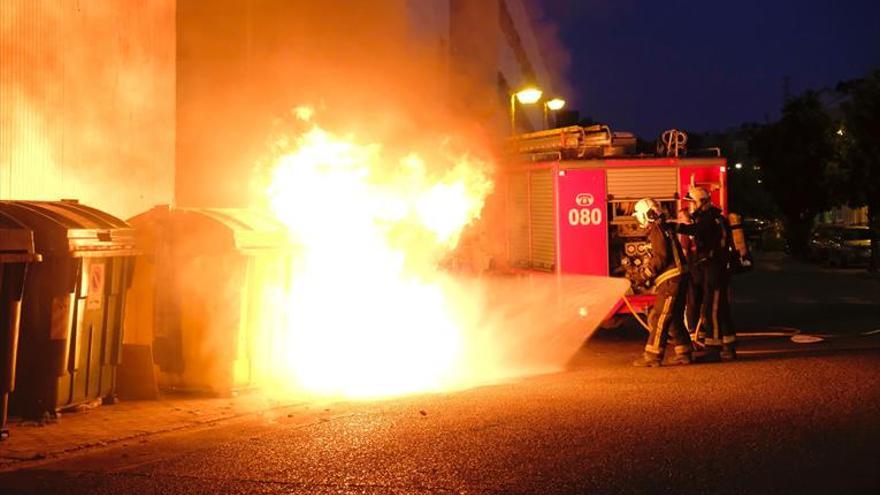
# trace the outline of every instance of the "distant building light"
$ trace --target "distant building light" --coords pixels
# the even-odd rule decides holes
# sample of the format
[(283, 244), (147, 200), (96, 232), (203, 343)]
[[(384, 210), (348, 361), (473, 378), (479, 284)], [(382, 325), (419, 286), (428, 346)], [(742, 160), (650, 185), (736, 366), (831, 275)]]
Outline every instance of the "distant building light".
[(740, 169), (742, 169), (743, 165), (743, 164), (739, 162), (735, 164), (735, 168), (739, 170)]
[(837, 135), (842, 136), (844, 136), (845, 132), (843, 128), (843, 126), (836, 131)]
[(762, 180), (760, 179), (758, 179), (757, 182), (758, 184), (762, 184)]

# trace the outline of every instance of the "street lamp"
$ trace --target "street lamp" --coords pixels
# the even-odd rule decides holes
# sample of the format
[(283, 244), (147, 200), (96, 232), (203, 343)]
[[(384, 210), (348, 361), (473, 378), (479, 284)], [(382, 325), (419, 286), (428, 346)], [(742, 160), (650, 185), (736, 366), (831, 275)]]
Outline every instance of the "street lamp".
[(516, 123), (515, 121), (516, 105), (517, 100), (522, 104), (533, 104), (540, 100), (543, 93), (541, 90), (534, 87), (528, 87), (510, 95), (510, 112), (511, 134), (516, 135)]
[(540, 100), (542, 96), (543, 92), (539, 89), (533, 87), (529, 87), (522, 90), (516, 93), (516, 97), (518, 101), (522, 104), (533, 104)]
[[(549, 128), (549, 119), (548, 115), (549, 111), (555, 112), (561, 109), (566, 105), (566, 101), (562, 99), (557, 97), (550, 100), (544, 103), (544, 128), (547, 129)], [(554, 119), (554, 125), (555, 123), (555, 117)]]
[(557, 111), (561, 109), (565, 106), (566, 102), (565, 100), (558, 98), (553, 98), (546, 103), (546, 105), (549, 109), (553, 111)]

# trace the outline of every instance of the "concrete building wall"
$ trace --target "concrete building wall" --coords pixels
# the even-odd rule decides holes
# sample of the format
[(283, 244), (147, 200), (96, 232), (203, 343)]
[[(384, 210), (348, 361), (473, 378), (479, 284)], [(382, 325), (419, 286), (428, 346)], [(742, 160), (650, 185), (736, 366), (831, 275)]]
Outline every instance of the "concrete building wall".
[[(177, 137), (175, 195), (176, 203), (182, 206), (242, 206), (231, 199), (236, 195), (235, 187), (247, 186), (246, 177), (233, 175), (232, 167), (243, 160), (242, 141), (247, 138), (248, 130), (253, 124), (246, 109), (253, 80), (249, 75), (247, 52), (252, 43), (252, 33), (249, 29), (251, 10), (248, 2), (227, 1), (205, 2), (183, 0), (178, 4), (177, 25), (177, 63), (176, 67), (177, 103), (176, 133)], [(220, 195), (228, 200), (219, 200)]]
[(0, 199), (48, 199), (75, 198), (124, 218), (158, 204), (172, 201), (174, 170), (174, 44), (175, 0), (123, 0), (94, 2), (3, 0), (0, 10)]

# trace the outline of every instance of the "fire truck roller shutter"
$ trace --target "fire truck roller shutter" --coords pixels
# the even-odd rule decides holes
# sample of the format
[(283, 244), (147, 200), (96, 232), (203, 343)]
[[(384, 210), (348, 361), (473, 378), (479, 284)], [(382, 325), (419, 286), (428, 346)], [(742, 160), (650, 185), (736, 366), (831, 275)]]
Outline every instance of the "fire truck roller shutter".
[(509, 261), (512, 266), (520, 268), (530, 268), (529, 239), (529, 213), (528, 209), (529, 201), (529, 196), (528, 172), (513, 173), (509, 176), (508, 203), (508, 215)]
[(677, 169), (673, 167), (653, 167), (649, 168), (627, 168), (609, 169), (607, 173), (607, 193), (617, 199), (639, 199), (647, 197), (661, 199), (675, 197), (677, 190)]
[(531, 200), (529, 205), (532, 228), (531, 256), (532, 268), (540, 270), (554, 271), (556, 263), (556, 235), (555, 222), (556, 218), (553, 183), (554, 177), (552, 169), (532, 171), (530, 175), (530, 194)]
[(556, 247), (555, 214), (553, 183), (554, 177), (551, 170), (534, 170), (510, 174), (508, 196), (508, 227), (510, 264), (515, 267), (547, 271), (554, 271), (556, 263)]

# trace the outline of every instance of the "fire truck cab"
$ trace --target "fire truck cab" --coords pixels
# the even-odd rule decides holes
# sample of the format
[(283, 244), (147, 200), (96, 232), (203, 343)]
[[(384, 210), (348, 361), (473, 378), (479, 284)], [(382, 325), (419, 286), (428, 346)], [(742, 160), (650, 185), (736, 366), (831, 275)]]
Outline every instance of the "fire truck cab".
[[(626, 264), (640, 265), (651, 250), (644, 233), (632, 216), (633, 206), (639, 199), (650, 197), (661, 203), (670, 219), (674, 219), (680, 209), (687, 208), (686, 196), (690, 185), (702, 186), (711, 192), (712, 201), (727, 213), (726, 161), (717, 150), (710, 156), (667, 156), (636, 154), (636, 139), (631, 133), (614, 132), (604, 124), (587, 127), (574, 126), (519, 135), (509, 140), (509, 157), (497, 185), (503, 197), (507, 266), (514, 270), (540, 271), (561, 274), (579, 274), (626, 277)], [(636, 312), (647, 312), (655, 298), (652, 281), (642, 282), (631, 280), (631, 289), (626, 297)], [(622, 299), (609, 317), (630, 312)]]

